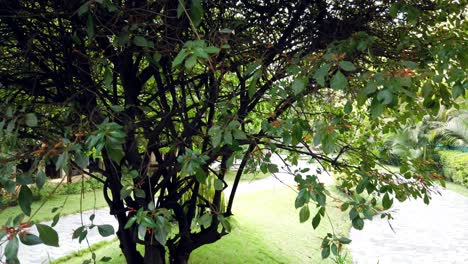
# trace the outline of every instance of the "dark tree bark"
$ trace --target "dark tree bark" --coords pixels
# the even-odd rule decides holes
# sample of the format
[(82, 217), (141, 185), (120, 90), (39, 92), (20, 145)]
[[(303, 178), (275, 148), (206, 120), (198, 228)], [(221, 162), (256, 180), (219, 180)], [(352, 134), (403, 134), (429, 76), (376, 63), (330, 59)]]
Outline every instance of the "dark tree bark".
[[(330, 74), (339, 71), (338, 56), (364, 57), (373, 50), (370, 46), (363, 52), (339, 46), (339, 42), (356, 36), (360, 31), (369, 34), (368, 38), (382, 43), (389, 59), (398, 45), (388, 38), (401, 31), (393, 30), (394, 20), (388, 13), (389, 1), (327, 1), (323, 0), (265, 1), (246, 0), (236, 1), (202, 1), (201, 6), (196, 6), (199, 1), (147, 1), (143, 0), (109, 1), (40, 1), (0, 1), (0, 85), (9, 88), (0, 90), (19, 109), (40, 113), (44, 125), (32, 131), (36, 138), (52, 143), (68, 136), (73, 143), (103, 159), (104, 169), (95, 168), (104, 178), (104, 196), (119, 225), (117, 233), (121, 249), (128, 263), (187, 263), (192, 251), (206, 244), (213, 243), (228, 233), (222, 219), (231, 215), (237, 188), (246, 167), (257, 168), (257, 164), (247, 164), (252, 159), (267, 161), (265, 153), (274, 147), (298, 153), (305, 153), (316, 160), (340, 167), (339, 162), (325, 155), (299, 150), (296, 145), (278, 143), (285, 135), (267, 133), (265, 126), (280, 130), (285, 115), (292, 115), (291, 122), (301, 119), (308, 134), (317, 132), (307, 122), (318, 114), (306, 109), (297, 110), (294, 105), (300, 101), (312, 109), (326, 100), (330, 84), (319, 85), (314, 76), (315, 70), (323, 65), (321, 60), (331, 43), (336, 50), (328, 61)], [(223, 204), (224, 176), (233, 157), (244, 155), (226, 206)], [(137, 235), (139, 222), (126, 229), (125, 225), (141, 210), (152, 222), (144, 239)], [(168, 238), (166, 246), (159, 244), (152, 233), (165, 224), (177, 226), (178, 233)], [(66, 150), (72, 159), (76, 159), (76, 149), (48, 148), (47, 160), (54, 160)], [(304, 88), (292, 92), (289, 82), (297, 77), (302, 78)], [(203, 226), (197, 220), (205, 213), (212, 219), (210, 226)], [(93, 145), (86, 140), (100, 132), (104, 141)], [(105, 122), (119, 125), (119, 131), (102, 131)], [(112, 157), (113, 146), (121, 147), (123, 159)], [(208, 189), (207, 181), (222, 183), (223, 189)], [(54, 166), (46, 165), (46, 174), (51, 176), (57, 172)], [(149, 169), (151, 152), (155, 155), (157, 165)], [(125, 137), (121, 143), (114, 136), (123, 130)], [(145, 245), (144, 255), (137, 251), (137, 244)], [(354, 98), (358, 90), (340, 96)], [(186, 52), (178, 66), (173, 62)], [(186, 172), (189, 161), (201, 164), (190, 164), (192, 171)], [(349, 76), (360, 72), (342, 70)], [(224, 142), (215, 145), (217, 135)], [(155, 222), (162, 215), (166, 222)], [(304, 139), (301, 131), (296, 143)], [(405, 1), (418, 6), (418, 1)], [(29, 103), (22, 109), (23, 102)]]

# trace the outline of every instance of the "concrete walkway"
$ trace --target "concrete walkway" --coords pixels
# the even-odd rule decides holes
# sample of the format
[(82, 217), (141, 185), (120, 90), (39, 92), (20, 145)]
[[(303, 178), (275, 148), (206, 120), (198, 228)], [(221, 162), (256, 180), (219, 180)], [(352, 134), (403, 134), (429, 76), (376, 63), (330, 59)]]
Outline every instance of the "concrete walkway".
[[(59, 233), (59, 248), (46, 246), (42, 244), (34, 246), (25, 246), (20, 243), (18, 256), (22, 264), (37, 264), (48, 263), (52, 260), (65, 256), (79, 250), (88, 248), (88, 244), (84, 241), (80, 244), (77, 239), (72, 240), (72, 235), (75, 229), (81, 226), (81, 218), (80, 214), (72, 214), (74, 215), (62, 216), (54, 229)], [(242, 193), (270, 189), (283, 188), (288, 185), (294, 188), (295, 184), (293, 175), (288, 174), (281, 168), (282, 162), (277, 156), (271, 160), (280, 167), (280, 172), (273, 176), (258, 180), (254, 180), (250, 182), (243, 182), (239, 184), (237, 193)], [(89, 216), (95, 212), (95, 217), (94, 224), (112, 224), (116, 231), (118, 226), (115, 218), (109, 214), (109, 208), (104, 208), (91, 211), (83, 212), (82, 217), (85, 225), (90, 224)], [(88, 231), (87, 237), (90, 245), (103, 240), (112, 240), (116, 235), (104, 238), (98, 234), (97, 228)], [(309, 167), (312, 174), (317, 167), (317, 164), (307, 164), (303, 161), (301, 161), (302, 168)], [(324, 173), (319, 179), (325, 183), (330, 183), (333, 181), (331, 177)], [(226, 197), (230, 193), (231, 189), (229, 187), (225, 192)], [(38, 234), (35, 227), (31, 229), (31, 233)], [(50, 225), (52, 221), (48, 221), (44, 224)], [(291, 167), (291, 171), (297, 168)]]
[(455, 263), (459, 264), (468, 263), (468, 198), (448, 190), (441, 190), (441, 195), (434, 194), (429, 205), (424, 204), (421, 199), (398, 203), (392, 208), (394, 219), (390, 221), (393, 231), (386, 219), (381, 219), (379, 215), (371, 221), (365, 221), (364, 230), (360, 231), (353, 229), (350, 234), (352, 242), (349, 246), (354, 263), (363, 264), (404, 264), (408, 263), (421, 264), (441, 263), (442, 264)]
[[(88, 248), (88, 245), (84, 239), (80, 245), (78, 239), (72, 240), (72, 235), (75, 229), (81, 226), (81, 219), (80, 214), (72, 214), (74, 215), (62, 216), (58, 223), (54, 228), (59, 234), (59, 243), (60, 247), (52, 247), (41, 244), (33, 246), (26, 246), (20, 243), (18, 258), (22, 264), (37, 264), (48, 263), (52, 260), (65, 256), (75, 251)], [(117, 222), (115, 218), (109, 214), (109, 208), (105, 208), (94, 211), (87, 211), (82, 214), (84, 224), (87, 225), (91, 223), (89, 219), (91, 214), (95, 213), (94, 225), (105, 224), (112, 224), (117, 231)], [(116, 236), (102, 237), (98, 232), (97, 227), (96, 227), (88, 231), (87, 237), (90, 245), (103, 240), (110, 240)], [(36, 228), (35, 227), (30, 230), (33, 234), (38, 235)], [(45, 224), (50, 225), (52, 221), (46, 221)]]

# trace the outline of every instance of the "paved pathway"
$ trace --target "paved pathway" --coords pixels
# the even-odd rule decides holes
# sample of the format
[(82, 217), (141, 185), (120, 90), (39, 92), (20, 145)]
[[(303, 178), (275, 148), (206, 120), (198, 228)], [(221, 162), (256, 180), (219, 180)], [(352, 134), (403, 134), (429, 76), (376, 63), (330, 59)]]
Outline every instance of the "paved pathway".
[[(59, 248), (51, 247), (43, 245), (27, 246), (20, 244), (19, 253), (19, 258), (22, 264), (38, 264), (47, 263), (51, 260), (59, 258), (81, 249), (86, 249), (89, 245), (84, 241), (80, 244), (77, 239), (72, 240), (73, 230), (81, 226), (81, 219), (80, 214), (72, 214), (74, 215), (63, 216), (54, 228), (59, 233)], [(269, 189), (284, 188), (285, 184), (294, 187), (295, 183), (292, 175), (285, 173), (285, 169), (280, 169), (280, 172), (273, 176), (262, 179), (249, 182), (242, 182), (238, 188), (238, 193), (248, 192)], [(117, 222), (115, 218), (109, 214), (107, 208), (102, 208), (95, 211), (89, 211), (83, 212), (83, 220), (85, 224), (90, 224), (89, 217), (92, 213), (96, 213), (94, 224), (112, 224), (117, 231)], [(110, 240), (116, 236), (104, 238), (100, 236), (96, 228), (88, 231), (87, 237), (90, 244), (105, 240)], [(331, 177), (325, 174), (319, 179), (325, 183), (333, 182)], [(309, 167), (314, 172), (316, 168), (316, 164), (306, 165), (304, 161), (301, 162), (302, 167)], [(282, 163), (278, 157), (271, 160), (281, 168)], [(32, 228), (31, 232), (37, 234), (36, 228)], [(226, 195), (229, 195), (230, 189), (226, 189)], [(44, 223), (50, 225), (52, 221), (48, 221)], [(294, 170), (295, 166), (290, 169)]]
[(387, 221), (377, 216), (371, 221), (366, 221), (364, 230), (360, 231), (353, 229), (350, 234), (352, 241), (350, 248), (353, 263), (364, 264), (404, 264), (408, 263), (421, 264), (444, 263), (442, 264), (455, 263), (459, 264), (468, 263), (468, 198), (448, 190), (441, 190), (441, 195), (434, 194), (429, 205), (425, 205), (421, 199), (395, 204), (393, 214), (395, 219), (390, 222), (395, 232), (393, 232)]
[[(52, 247), (41, 244), (33, 246), (25, 246), (20, 243), (18, 258), (22, 264), (38, 264), (47, 263), (51, 260), (56, 259), (69, 254), (75, 251), (88, 248), (88, 246), (85, 239), (80, 245), (78, 239), (72, 240), (73, 230), (81, 226), (81, 219), (80, 214), (72, 214), (74, 215), (62, 216), (57, 224), (54, 228), (59, 234), (59, 243), (60, 247)], [(105, 208), (96, 210), (94, 224), (112, 224), (117, 231), (117, 222), (114, 217), (109, 214), (109, 209)], [(87, 237), (90, 244), (93, 244), (102, 240), (111, 240), (114, 236), (103, 238), (98, 232), (96, 227), (88, 231)], [(83, 222), (86, 224), (90, 224), (89, 218), (93, 211), (89, 211), (83, 212)], [(29, 230), (36, 235), (38, 234), (35, 227)], [(44, 224), (50, 225), (52, 221), (48, 221)]]

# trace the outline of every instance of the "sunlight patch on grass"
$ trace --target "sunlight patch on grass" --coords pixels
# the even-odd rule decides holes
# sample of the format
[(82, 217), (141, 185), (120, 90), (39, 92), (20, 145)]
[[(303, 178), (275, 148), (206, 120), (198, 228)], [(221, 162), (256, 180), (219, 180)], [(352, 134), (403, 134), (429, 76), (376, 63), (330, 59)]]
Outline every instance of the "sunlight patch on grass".
[[(290, 189), (282, 187), (276, 189), (259, 191), (252, 193), (239, 193), (234, 205), (235, 223), (232, 233), (212, 244), (206, 245), (194, 251), (188, 263), (227, 263), (231, 264), (240, 263), (258, 264), (263, 263), (332, 263), (331, 260), (323, 261), (320, 256), (322, 236), (331, 231), (331, 227), (325, 219), (317, 230), (312, 229), (311, 220), (303, 224), (299, 223), (298, 211), (294, 207), (294, 201), (296, 194)], [(100, 245), (95, 251), (98, 260), (104, 256), (109, 256), (113, 259), (108, 263), (126, 263), (118, 246), (118, 241), (112, 241)], [(326, 209), (333, 222), (333, 226), (337, 232), (346, 236), (349, 232), (350, 226), (346, 213), (342, 213), (336, 208), (331, 206)], [(68, 256), (53, 263), (65, 263), (78, 264), (90, 258), (90, 254), (81, 252), (79, 257), (72, 257)], [(336, 190), (332, 190), (333, 195), (341, 196)], [(311, 213), (313, 217), (315, 209)]]

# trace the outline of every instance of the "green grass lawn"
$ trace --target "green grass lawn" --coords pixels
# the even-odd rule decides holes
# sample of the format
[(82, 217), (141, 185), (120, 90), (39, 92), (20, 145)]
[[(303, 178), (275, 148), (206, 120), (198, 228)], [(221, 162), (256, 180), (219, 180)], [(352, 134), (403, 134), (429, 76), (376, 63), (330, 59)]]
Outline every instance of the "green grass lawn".
[[(218, 242), (201, 247), (193, 252), (190, 259), (190, 263), (299, 263), (332, 263), (331, 259), (323, 262), (320, 256), (320, 250), (321, 238), (332, 229), (327, 221), (323, 222), (317, 230), (313, 229), (310, 221), (303, 224), (299, 223), (298, 211), (294, 207), (295, 194), (291, 189), (283, 188), (271, 190), (264, 190), (252, 193), (239, 193), (234, 205), (235, 219), (237, 223), (234, 227), (232, 233), (224, 237)], [(118, 241), (100, 243), (95, 251), (98, 260), (104, 256), (109, 256), (113, 259), (109, 263), (126, 263), (118, 247)], [(334, 224), (334, 229), (343, 234), (348, 234), (350, 227), (350, 223), (346, 221), (348, 215), (340, 213), (338, 209), (330, 207), (328, 212)], [(53, 263), (80, 263), (91, 256), (88, 252), (80, 252), (59, 260)], [(335, 190), (334, 195), (339, 195)]]
[[(257, 172), (253, 173), (244, 173), (242, 176), (240, 181), (243, 182), (248, 182), (258, 180), (271, 176), (271, 174), (267, 173), (267, 174), (260, 172)], [(234, 182), (237, 171), (230, 170), (226, 172), (224, 180), (230, 185), (231, 184)]]
[[(34, 217), (32, 220), (38, 222), (50, 220), (55, 216), (51, 212), (53, 208), (64, 206), (61, 210), (61, 215), (71, 214), (80, 212), (80, 202), (81, 194), (70, 194), (68, 195), (54, 195), (48, 200)], [(101, 191), (96, 191), (95, 195), (91, 192), (84, 193), (82, 204), (82, 211), (90, 210), (94, 208), (101, 208), (107, 206)], [(0, 224), (4, 224), (9, 217), (14, 217), (22, 212), (19, 206), (13, 206), (0, 211)], [(32, 205), (32, 212), (34, 213), (38, 207), (42, 205), (43, 201), (35, 201)], [(63, 202), (67, 199), (65, 203)]]
[(462, 185), (456, 183), (450, 182), (446, 182), (446, 185), (447, 189), (448, 189), (455, 192), (465, 196), (468, 197), (468, 188)]
[[(39, 212), (35, 215), (33, 220), (37, 222), (51, 220), (55, 214), (50, 213), (53, 208), (64, 206), (61, 212), (61, 216), (80, 212), (80, 203), (79, 203), (81, 195), (79, 194), (82, 187), (80, 181), (70, 184), (63, 183), (56, 192), (43, 206)], [(85, 180), (85, 193), (83, 197), (83, 211), (90, 210), (94, 208), (101, 208), (107, 206), (100, 189), (96, 189), (96, 195), (91, 191), (93, 186), (95, 188), (101, 184), (96, 181), (90, 180)], [(13, 206), (0, 211), (0, 224), (6, 222), (9, 217), (14, 217), (22, 212), (19, 206)], [(261, 179), (269, 176), (269, 174), (260, 173), (247, 173), (242, 176), (241, 181), (251, 181)], [(48, 195), (55, 188), (55, 184), (52, 183), (48, 183), (41, 192), (45, 200)], [(234, 171), (227, 171), (225, 178), (229, 185), (234, 181), (236, 172)], [(32, 207), (32, 213), (41, 205), (43, 200), (33, 202)], [(64, 201), (68, 196), (68, 199), (64, 205)], [(68, 192), (72, 194), (65, 194)]]

